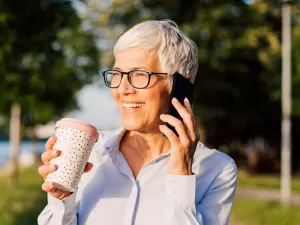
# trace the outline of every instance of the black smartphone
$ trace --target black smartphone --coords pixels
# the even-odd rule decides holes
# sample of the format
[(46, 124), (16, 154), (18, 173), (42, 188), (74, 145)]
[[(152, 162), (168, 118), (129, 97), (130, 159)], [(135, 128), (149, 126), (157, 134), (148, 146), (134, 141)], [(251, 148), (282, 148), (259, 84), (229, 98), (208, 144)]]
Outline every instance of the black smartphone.
[[(191, 83), (189, 79), (187, 79), (181, 74), (177, 72), (173, 74), (173, 82), (170, 97), (168, 112), (169, 115), (171, 115), (180, 120), (183, 121), (183, 119), (182, 118), (174, 107), (171, 101), (174, 97), (183, 105), (184, 105), (184, 99), (187, 98), (192, 106), (193, 97), (194, 93), (194, 87), (193, 83)], [(173, 126), (167, 124), (168, 128), (170, 128), (178, 137), (178, 134)]]

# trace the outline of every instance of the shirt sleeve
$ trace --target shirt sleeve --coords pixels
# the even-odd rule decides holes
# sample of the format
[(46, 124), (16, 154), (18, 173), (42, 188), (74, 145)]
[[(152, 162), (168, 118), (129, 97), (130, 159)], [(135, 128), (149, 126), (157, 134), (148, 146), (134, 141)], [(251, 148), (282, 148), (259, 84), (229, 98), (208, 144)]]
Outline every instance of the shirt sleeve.
[(80, 186), (79, 184), (78, 190), (66, 198), (62, 200), (57, 199), (52, 196), (49, 194), (47, 194), (48, 202), (47, 206), (43, 210), (38, 217), (38, 225), (77, 225), (78, 214), (78, 210), (80, 202)]
[(197, 211), (202, 215), (204, 225), (227, 225), (229, 220), (235, 193), (237, 182), (237, 168), (235, 163), (232, 159), (231, 162), (225, 166), (214, 180), (207, 192), (204, 196), (200, 203), (197, 207)]
[[(237, 178), (237, 170), (233, 159), (232, 162), (226, 165), (213, 181), (208, 190), (199, 204), (195, 204), (196, 190), (196, 175), (186, 176), (168, 175), (166, 189), (167, 187), (165, 218), (165, 224), (172, 225), (227, 225), (228, 223), (235, 191)], [(201, 181), (199, 181), (199, 185), (201, 185)]]
[(169, 174), (167, 178), (166, 193), (165, 218), (165, 224), (172, 225), (204, 225), (203, 220), (201, 214), (197, 211), (195, 203), (196, 183), (196, 176), (194, 175), (189, 176), (173, 175)]

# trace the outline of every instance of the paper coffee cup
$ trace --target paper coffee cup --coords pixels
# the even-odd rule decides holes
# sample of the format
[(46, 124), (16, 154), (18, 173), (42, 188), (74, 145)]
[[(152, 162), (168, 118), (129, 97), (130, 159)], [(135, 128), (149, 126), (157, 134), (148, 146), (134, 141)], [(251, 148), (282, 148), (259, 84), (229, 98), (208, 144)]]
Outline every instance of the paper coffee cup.
[(87, 162), (92, 150), (95, 143), (97, 142), (99, 135), (95, 127), (87, 123), (75, 119), (67, 118), (63, 118), (56, 123), (56, 127), (55, 132), (56, 142), (52, 149), (61, 151), (60, 157), (53, 158), (50, 162), (50, 164), (56, 164), (58, 168), (56, 171), (49, 174), (46, 179), (46, 182), (52, 182), (56, 183), (61, 190), (73, 192), (77, 189), (78, 184), (83, 173)]

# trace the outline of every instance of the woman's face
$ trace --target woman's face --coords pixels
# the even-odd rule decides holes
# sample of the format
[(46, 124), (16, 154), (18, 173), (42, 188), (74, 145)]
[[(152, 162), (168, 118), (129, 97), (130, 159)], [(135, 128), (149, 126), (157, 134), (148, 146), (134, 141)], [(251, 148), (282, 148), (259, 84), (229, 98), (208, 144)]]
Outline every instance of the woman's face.
[[(152, 75), (149, 86), (144, 89), (137, 89), (131, 86), (126, 75), (124, 75), (120, 85), (118, 88), (112, 88), (112, 94), (120, 112), (125, 129), (133, 131), (141, 131), (139, 132), (154, 130), (158, 130), (158, 125), (162, 123), (159, 117), (162, 114), (167, 112), (169, 96), (169, 91), (165, 81), (167, 75)], [(143, 70), (149, 72), (166, 72), (161, 70), (157, 59), (151, 55), (148, 51), (138, 48), (130, 48), (115, 54), (115, 63), (113, 69), (124, 72), (128, 72), (132, 70)]]

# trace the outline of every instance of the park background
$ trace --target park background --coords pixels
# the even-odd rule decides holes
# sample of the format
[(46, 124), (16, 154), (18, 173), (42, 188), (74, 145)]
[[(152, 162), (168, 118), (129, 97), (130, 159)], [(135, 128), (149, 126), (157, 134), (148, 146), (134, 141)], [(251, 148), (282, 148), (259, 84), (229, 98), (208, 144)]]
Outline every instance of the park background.
[(230, 221), (230, 225), (300, 225), (300, 219), (300, 46), (300, 1), (290, 1), (283, 5), (291, 8), (291, 39), (287, 41), (291, 46), (291, 93), (292, 99), (291, 124), (291, 161), (288, 165), (292, 175), (291, 184), (292, 196), (290, 202), (280, 203), (280, 183), (282, 136), (281, 131), (282, 109), (282, 2), (275, 0), (90, 0), (83, 1), (56, 0), (7, 1), (0, 0), (0, 176), (0, 225), (22, 225), (36, 224), (36, 218), (46, 204), (46, 195), (41, 190), (42, 179), (37, 175), (37, 167), (40, 163), (39, 156), (44, 149), (45, 140), (54, 133), (54, 122), (64, 116), (81, 119), (93, 124), (99, 129), (106, 130), (115, 128), (121, 125), (120, 117), (110, 95), (110, 90), (104, 86), (101, 71), (112, 66), (113, 61), (112, 54), (113, 44), (122, 33), (135, 24), (146, 19), (173, 19), (199, 46), (199, 65), (194, 102), (194, 109), (201, 135), (201, 141), (210, 147), (216, 148), (234, 158), (239, 168), (238, 187)]

